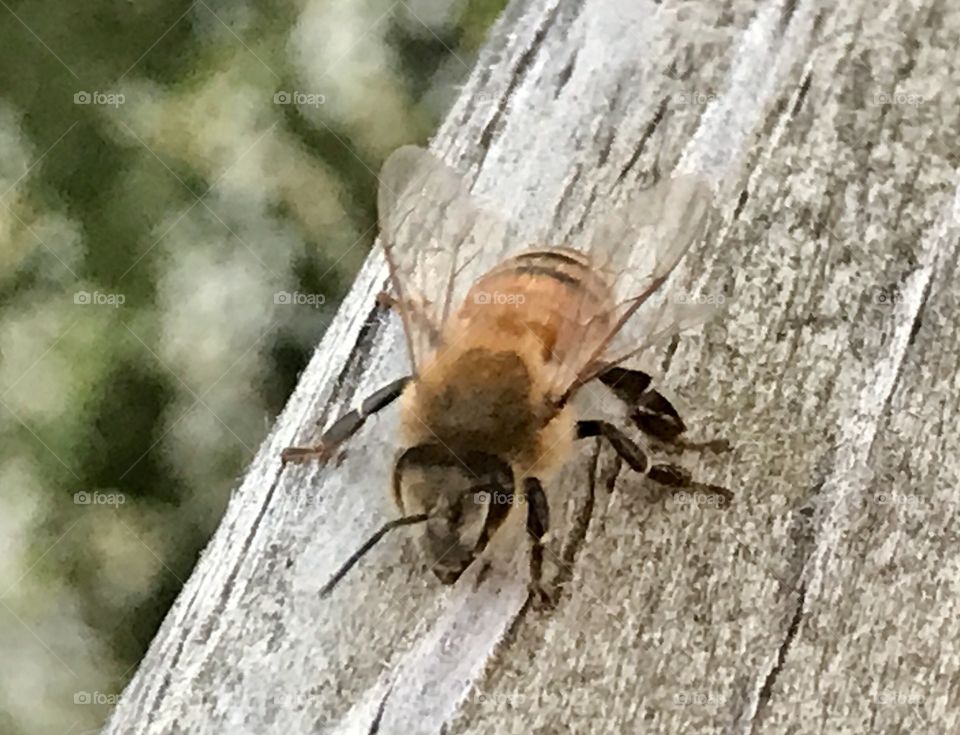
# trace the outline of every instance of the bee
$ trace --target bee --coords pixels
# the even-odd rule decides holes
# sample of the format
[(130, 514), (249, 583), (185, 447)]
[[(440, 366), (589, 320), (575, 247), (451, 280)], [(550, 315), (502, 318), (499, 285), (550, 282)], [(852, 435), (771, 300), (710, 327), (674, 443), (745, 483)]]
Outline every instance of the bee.
[[(664, 443), (681, 446), (685, 424), (670, 402), (652, 387), (650, 375), (622, 364), (675, 326), (676, 318), (618, 356), (613, 346), (628, 322), (661, 286), (692, 243), (702, 235), (713, 209), (709, 186), (693, 175), (676, 175), (644, 191), (595, 228), (594, 245), (582, 250), (563, 246), (545, 246), (500, 254), (505, 229), (472, 197), (469, 185), (428, 151), (408, 145), (391, 154), (381, 171), (378, 204), (382, 244), (392, 293), (381, 295), (380, 302), (400, 313), (413, 373), (380, 389), (332, 424), (315, 446), (286, 448), (282, 461), (326, 460), (374, 414), (399, 399), (401, 446), (393, 470), (392, 495), (401, 515), (383, 526), (345, 562), (320, 592), (326, 596), (352, 566), (386, 534), (399, 526), (417, 526), (420, 547), (433, 573), (444, 584), (453, 584), (483, 551), (512, 508), (524, 508), (532, 541), (530, 588), (538, 601), (550, 604), (550, 596), (541, 583), (543, 540), (549, 528), (549, 507), (544, 486), (570, 459), (577, 439), (603, 437), (630, 468), (669, 489), (696, 487), (730, 502), (728, 489), (696, 482), (687, 470), (670, 462), (654, 462), (640, 444), (611, 422), (577, 416), (570, 401), (584, 385), (598, 380), (631, 408), (630, 418), (641, 431)], [(458, 277), (465, 265), (481, 258), (493, 262), (472, 285)], [(642, 262), (617, 266), (614, 254), (635, 254), (640, 249)]]

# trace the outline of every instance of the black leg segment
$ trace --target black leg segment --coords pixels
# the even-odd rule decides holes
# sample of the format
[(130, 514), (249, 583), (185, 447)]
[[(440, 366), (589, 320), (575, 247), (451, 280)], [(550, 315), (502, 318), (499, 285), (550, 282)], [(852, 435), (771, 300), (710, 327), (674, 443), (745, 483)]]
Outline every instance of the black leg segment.
[(631, 439), (617, 427), (609, 422), (597, 420), (585, 420), (577, 422), (577, 438), (602, 437), (608, 441), (617, 453), (633, 470), (642, 474), (646, 474), (649, 466), (649, 461), (646, 455), (639, 445)]
[(549, 507), (541, 482), (536, 478), (524, 478), (524, 495), (527, 505), (527, 527), (529, 532), (533, 537), (533, 545), (531, 550), (530, 565), (531, 576), (530, 591), (534, 604), (539, 607), (548, 607), (552, 605), (553, 600), (542, 584), (543, 538), (549, 529)]
[(721, 498), (723, 506), (732, 501), (733, 495), (728, 489), (718, 486), (697, 482), (685, 468), (671, 463), (652, 463), (643, 448), (613, 424), (599, 420), (578, 421), (577, 428), (578, 438), (602, 437), (608, 441), (617, 453), (633, 470), (646, 475), (655, 482), (665, 487), (676, 489), (688, 489), (693, 492), (701, 492)]
[(370, 395), (355, 409), (339, 417), (325, 432), (316, 446), (308, 447), (289, 447), (283, 450), (282, 459), (284, 463), (305, 461), (312, 458), (326, 459), (335, 448), (354, 434), (361, 428), (367, 418), (386, 407), (399, 397), (412, 378), (408, 376), (399, 379), (379, 389)]
[(717, 498), (721, 507), (727, 507), (732, 501), (734, 496), (730, 490), (720, 486), (698, 482), (694, 479), (689, 471), (677, 465), (664, 463), (653, 465), (648, 473), (648, 477), (663, 486), (680, 490), (688, 490), (694, 493), (698, 492)]
[(608, 387), (624, 402), (632, 405), (638, 403), (651, 384), (652, 379), (646, 372), (614, 366), (606, 368), (598, 377), (601, 382)]
[(656, 391), (648, 391), (630, 413), (630, 417), (643, 432), (664, 442), (674, 442), (687, 428), (676, 410), (668, 400)]
[(538, 541), (549, 531), (549, 507), (541, 482), (536, 478), (524, 478), (524, 492), (528, 507), (528, 529)]
[(685, 425), (675, 408), (665, 397), (651, 388), (651, 377), (643, 371), (614, 366), (606, 369), (598, 376), (601, 382), (612, 390), (618, 398), (633, 407), (629, 417), (643, 432), (663, 442), (674, 442), (685, 430)]

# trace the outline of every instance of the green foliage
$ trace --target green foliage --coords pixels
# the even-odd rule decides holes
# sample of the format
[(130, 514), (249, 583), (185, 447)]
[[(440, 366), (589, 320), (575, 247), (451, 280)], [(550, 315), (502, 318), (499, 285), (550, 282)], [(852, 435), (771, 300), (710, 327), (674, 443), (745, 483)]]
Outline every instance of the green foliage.
[[(283, 404), (374, 238), (376, 171), (393, 146), (424, 140), (443, 112), (432, 100), (452, 98), (438, 88), (458, 84), (503, 0), (467, 2), (457, 17), (430, 18), (384, 1), (93, 0), (81, 4), (52, 0), (9, 1), (0, 8), (0, 484), (5, 550), (0, 566), (0, 639), (11, 642), (4, 658), (18, 662), (0, 675), (0, 731), (20, 734), (97, 728), (110, 706), (84, 703), (78, 693), (116, 694), (125, 684), (221, 516), (231, 490)], [(278, 303), (280, 292), (322, 295), (321, 307)], [(302, 104), (278, 104), (274, 95), (287, 90), (306, 94)]]

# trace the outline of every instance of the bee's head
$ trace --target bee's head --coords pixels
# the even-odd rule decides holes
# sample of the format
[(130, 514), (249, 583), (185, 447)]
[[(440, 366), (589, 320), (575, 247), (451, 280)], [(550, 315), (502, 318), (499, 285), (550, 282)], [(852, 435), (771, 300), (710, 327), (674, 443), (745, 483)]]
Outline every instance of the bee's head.
[(429, 518), (421, 526), (420, 544), (435, 575), (445, 584), (452, 584), (482, 550), (505, 516), (513, 497), (514, 481), (510, 465), (500, 457), (479, 451), (462, 452), (456, 455), (445, 447), (435, 444), (423, 444), (405, 450), (397, 460), (394, 473), (394, 494), (405, 514), (426, 514)]

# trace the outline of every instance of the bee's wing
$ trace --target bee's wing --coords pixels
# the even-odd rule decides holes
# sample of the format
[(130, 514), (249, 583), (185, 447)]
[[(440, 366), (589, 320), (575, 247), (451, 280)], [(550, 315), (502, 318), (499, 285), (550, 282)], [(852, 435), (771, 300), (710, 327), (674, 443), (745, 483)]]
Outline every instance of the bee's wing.
[(506, 243), (506, 225), (470, 193), (470, 185), (457, 173), (427, 150), (414, 146), (404, 146), (393, 152), (384, 163), (379, 178), (378, 206), (381, 238), (402, 320), (415, 375), (429, 354), (438, 348), (443, 326), (470, 284), (458, 276), (463, 268), (480, 258), (486, 260)]
[[(592, 335), (558, 373), (555, 393), (563, 403), (581, 386), (596, 376), (603, 365), (617, 364), (648, 347), (665, 335), (689, 327), (692, 317), (699, 321), (702, 310), (688, 308), (686, 304), (665, 298), (658, 291), (692, 244), (702, 237), (715, 213), (712, 190), (704, 179), (690, 174), (681, 174), (662, 179), (657, 184), (630, 197), (627, 202), (605, 217), (592, 229), (584, 247), (613, 286), (616, 305), (604, 317), (602, 330), (589, 330)], [(635, 331), (633, 322), (639, 322)]]

